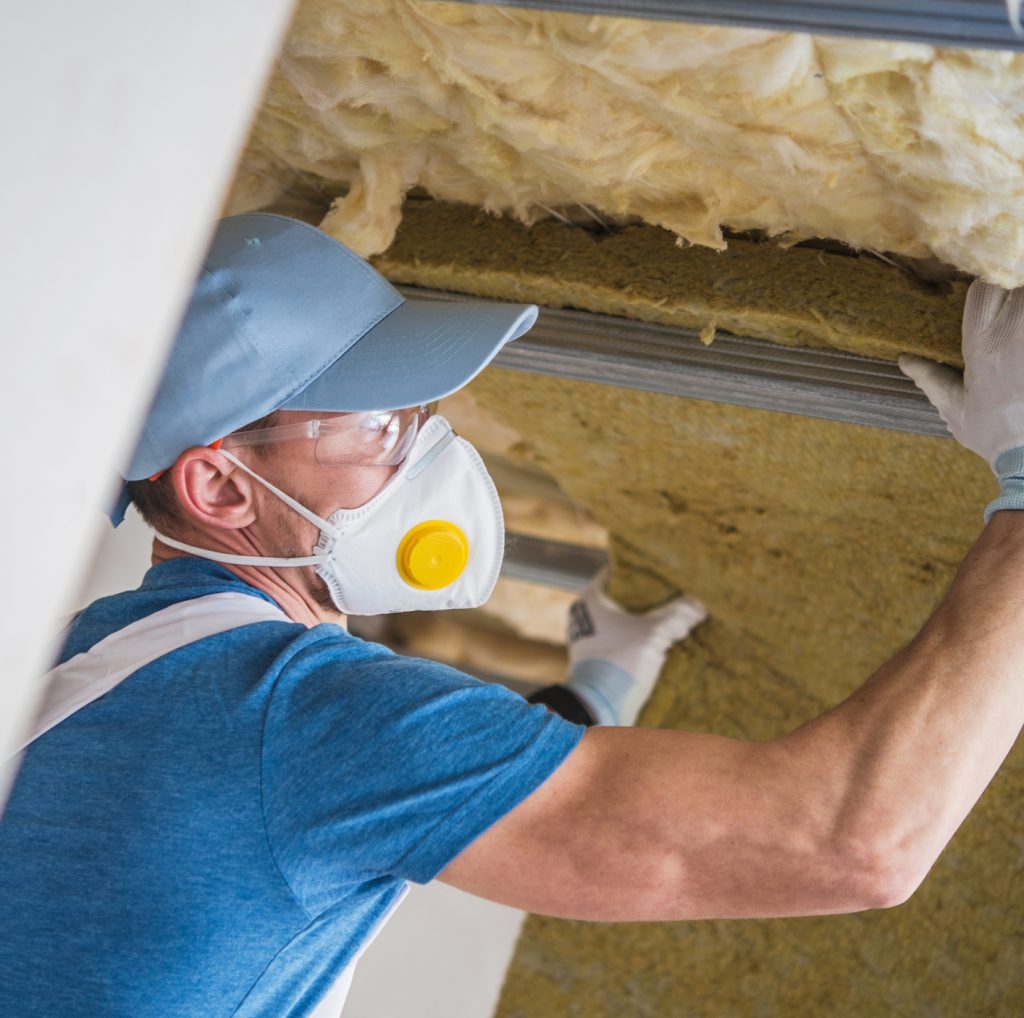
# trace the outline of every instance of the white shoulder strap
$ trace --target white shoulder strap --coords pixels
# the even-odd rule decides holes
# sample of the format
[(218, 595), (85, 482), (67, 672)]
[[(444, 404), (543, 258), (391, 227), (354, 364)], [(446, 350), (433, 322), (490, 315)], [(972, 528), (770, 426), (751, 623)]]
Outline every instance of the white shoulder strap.
[(114, 687), (136, 671), (167, 653), (206, 637), (238, 627), (262, 621), (290, 621), (280, 608), (256, 596), (231, 592), (208, 595), (176, 603), (111, 634), (87, 651), (79, 654), (53, 669), (42, 678), (47, 688), (42, 707), (31, 730), (18, 746), (16, 752), (20, 752), (40, 736)]
[[(15, 752), (20, 752), (40, 736), (117, 685), (136, 671), (167, 653), (208, 636), (260, 621), (290, 621), (282, 610), (260, 598), (239, 593), (221, 593), (179, 602), (119, 630), (99, 642), (88, 651), (75, 656), (49, 672), (43, 679), (48, 685), (42, 708), (33, 727)], [(316, 1008), (312, 1018), (336, 1018), (345, 1002), (358, 959), (408, 893), (407, 885), (377, 923), (327, 995)]]

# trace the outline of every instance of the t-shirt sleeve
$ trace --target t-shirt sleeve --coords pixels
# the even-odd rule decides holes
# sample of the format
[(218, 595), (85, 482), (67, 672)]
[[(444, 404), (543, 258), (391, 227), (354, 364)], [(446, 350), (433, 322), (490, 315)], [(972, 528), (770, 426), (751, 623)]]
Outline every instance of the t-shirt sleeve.
[(366, 658), (349, 660), (330, 643), (303, 651), (281, 673), (269, 703), (263, 732), (262, 793), (268, 835), (278, 866), (303, 904), (320, 908), (345, 894), (346, 885), (384, 875), (425, 883), (433, 878), (464, 848), (543, 783), (577, 745), (585, 730), (502, 686), (483, 682), (435, 662), (395, 655), (386, 649), (364, 644)]

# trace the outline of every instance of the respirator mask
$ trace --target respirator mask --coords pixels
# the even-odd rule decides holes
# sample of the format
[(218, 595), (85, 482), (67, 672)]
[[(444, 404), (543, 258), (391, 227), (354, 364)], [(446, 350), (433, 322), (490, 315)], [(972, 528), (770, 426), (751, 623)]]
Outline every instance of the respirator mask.
[(220, 563), (275, 567), (314, 566), (338, 610), (347, 615), (373, 615), (405, 611), (474, 608), (486, 603), (497, 580), (504, 550), (504, 524), (498, 493), (480, 457), (471, 444), (456, 435), (443, 417), (433, 416), (418, 431), (408, 454), (396, 472), (371, 500), (356, 508), (340, 509), (323, 519), (256, 473), (224, 448), (220, 453), (319, 529), (319, 539), (310, 556), (282, 558), (224, 554), (181, 543), (158, 533), (157, 537), (168, 546)]

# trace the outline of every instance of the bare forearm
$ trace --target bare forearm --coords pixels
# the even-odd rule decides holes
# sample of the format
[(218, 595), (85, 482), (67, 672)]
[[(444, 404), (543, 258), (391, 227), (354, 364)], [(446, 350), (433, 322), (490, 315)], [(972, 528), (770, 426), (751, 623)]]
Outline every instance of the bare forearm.
[(836, 804), (830, 831), (837, 848), (856, 855), (859, 846), (889, 867), (909, 891), (923, 876), (976, 801), (1011, 748), (1024, 722), (1024, 512), (997, 512), (963, 562), (953, 584), (917, 637), (844, 703), (781, 741), (823, 796)]
[(598, 920), (675, 920), (712, 917), (803, 915), (854, 911), (898, 903), (912, 891), (982, 791), (1014, 741), (1024, 716), (1024, 512), (997, 514), (962, 565), (955, 582), (920, 634), (844, 703), (780, 740), (758, 743), (680, 731), (611, 727), (590, 729), (575, 752), (545, 785), (485, 834), (441, 875), (443, 880), (493, 900), (547, 914)]

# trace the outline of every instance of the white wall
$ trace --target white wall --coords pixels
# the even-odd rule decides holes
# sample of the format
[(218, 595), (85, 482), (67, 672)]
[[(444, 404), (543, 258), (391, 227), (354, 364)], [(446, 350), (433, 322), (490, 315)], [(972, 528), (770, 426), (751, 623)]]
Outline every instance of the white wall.
[(5, 678), (0, 688), (0, 806), (9, 780), (7, 757), (35, 707), (41, 675), (52, 653), (49, 637), (53, 617), (68, 610), (89, 559), (98, 512), (111, 495), (115, 472), (132, 445), (249, 124), (290, 14), (291, 0), (91, 0), (87, 3), (34, 0), (5, 7), (0, 36), (0, 124), (4, 125), (0, 194), (3, 366), (0, 379), (5, 425), (0, 437), (4, 498), (0, 500), (0, 545), (5, 579), (0, 623)]
[(488, 1018), (492, 1016), (525, 913), (465, 894), (439, 882), (413, 888), (396, 913), (359, 961), (343, 1018)]

